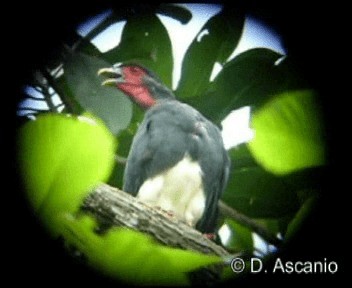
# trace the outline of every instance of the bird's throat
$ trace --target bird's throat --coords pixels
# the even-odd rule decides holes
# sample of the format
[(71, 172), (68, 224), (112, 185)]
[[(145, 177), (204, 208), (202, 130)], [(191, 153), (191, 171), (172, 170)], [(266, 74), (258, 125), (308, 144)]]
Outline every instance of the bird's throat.
[(150, 108), (152, 106), (156, 103), (156, 101), (152, 96), (146, 86), (137, 85), (126, 83), (119, 83), (118, 88), (128, 95), (132, 100), (138, 104), (141, 108), (146, 109)]

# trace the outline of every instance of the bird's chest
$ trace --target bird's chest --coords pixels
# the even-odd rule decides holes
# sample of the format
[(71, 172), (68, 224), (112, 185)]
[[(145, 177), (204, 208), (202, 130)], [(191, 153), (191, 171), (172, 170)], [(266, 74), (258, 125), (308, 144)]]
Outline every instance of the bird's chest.
[(141, 186), (136, 197), (149, 204), (170, 211), (177, 217), (192, 226), (195, 226), (198, 221), (202, 216), (205, 208), (205, 197), (202, 179), (202, 171), (198, 163), (194, 161), (187, 155), (174, 166), (164, 171), (145, 181)]

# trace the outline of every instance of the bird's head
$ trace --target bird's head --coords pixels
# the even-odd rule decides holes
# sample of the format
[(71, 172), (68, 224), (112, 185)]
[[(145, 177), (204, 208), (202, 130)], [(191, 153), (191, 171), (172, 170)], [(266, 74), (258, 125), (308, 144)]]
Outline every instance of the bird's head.
[(154, 105), (158, 101), (175, 99), (175, 97), (171, 90), (165, 86), (157, 76), (146, 68), (135, 64), (120, 64), (107, 68), (103, 68), (98, 71), (98, 75), (103, 75), (109, 77), (101, 83), (105, 85), (113, 86), (119, 89), (127, 95), (142, 108), (147, 109)]

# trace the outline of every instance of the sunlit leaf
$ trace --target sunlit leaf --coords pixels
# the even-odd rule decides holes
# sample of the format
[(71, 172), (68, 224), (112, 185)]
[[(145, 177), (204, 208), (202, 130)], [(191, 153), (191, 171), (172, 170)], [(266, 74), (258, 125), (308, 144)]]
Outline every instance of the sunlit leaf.
[(249, 142), (248, 146), (252, 154), (259, 164), (263, 166), (266, 170), (279, 175), (285, 174), (305, 168), (314, 167), (323, 165), (325, 161), (323, 132), (321, 116), (319, 112), (315, 96), (311, 90), (288, 92), (278, 95), (270, 102), (253, 115), (252, 126), (255, 132), (255, 138)]
[(92, 112), (103, 120), (113, 134), (116, 134), (120, 131), (128, 126), (131, 120), (132, 114), (132, 103), (121, 91), (112, 87), (106, 87), (101, 85), (102, 79), (97, 75), (97, 71), (102, 68), (110, 67), (111, 64), (98, 58), (80, 53), (76, 53), (72, 52), (67, 58), (64, 64), (64, 75), (67, 81), (68, 86), (81, 106), (87, 110)]
[(60, 114), (42, 115), (37, 120), (26, 123), (19, 132), (19, 160), (28, 198), (34, 209), (42, 218), (45, 223), (56, 232), (56, 217), (62, 213), (74, 213), (81, 204), (82, 200), (96, 184), (107, 179), (112, 168), (116, 143), (114, 138), (100, 120), (84, 116), (76, 117)]
[(238, 12), (232, 13), (231, 9), (228, 6), (227, 9), (223, 9), (220, 13), (209, 19), (205, 25), (201, 29), (189, 47), (184, 57), (182, 64), (182, 74), (176, 93), (181, 98), (187, 98), (201, 95), (208, 87), (211, 73), (213, 69), (215, 62), (224, 63), (231, 54), (239, 41), (241, 35), (245, 17)]
[(220, 257), (200, 254), (195, 252), (172, 248), (160, 245), (147, 235), (124, 228), (117, 228), (109, 231), (107, 234), (100, 236), (93, 232), (94, 225), (90, 219), (84, 218), (78, 220), (67, 217), (65, 235), (72, 245), (80, 249), (88, 259), (88, 263), (108, 276), (118, 279), (126, 281), (131, 284), (154, 285), (184, 285), (188, 284), (188, 278), (186, 273), (207, 265), (222, 262)]
[(154, 14), (150, 13), (150, 14), (137, 15), (134, 17), (130, 17), (124, 27), (121, 37), (121, 41), (119, 46), (105, 53), (104, 54), (104, 58), (111, 63), (124, 62), (132, 62), (143, 65), (155, 72), (168, 87), (171, 87), (172, 79), (173, 62), (171, 42), (170, 38), (166, 29), (158, 17)]

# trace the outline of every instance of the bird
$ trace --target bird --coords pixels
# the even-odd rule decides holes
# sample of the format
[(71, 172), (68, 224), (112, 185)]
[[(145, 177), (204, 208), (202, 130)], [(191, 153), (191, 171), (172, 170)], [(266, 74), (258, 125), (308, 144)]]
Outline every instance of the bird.
[(229, 156), (224, 146), (220, 129), (193, 107), (176, 99), (175, 94), (160, 79), (155, 73), (142, 65), (130, 63), (119, 63), (106, 68), (99, 69), (98, 75), (106, 77), (102, 85), (115, 87), (121, 91), (134, 102), (145, 111), (144, 118), (138, 128), (131, 145), (128, 155), (123, 177), (123, 190), (131, 194), (147, 204), (169, 211), (180, 220), (206, 235), (214, 235), (217, 226), (218, 216), (218, 203), (227, 184), (231, 165)]

